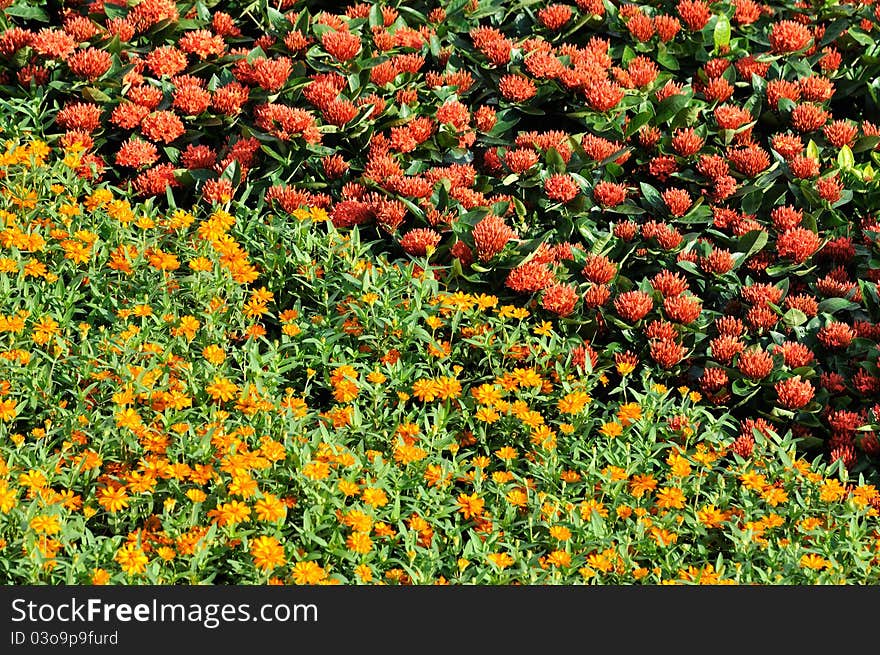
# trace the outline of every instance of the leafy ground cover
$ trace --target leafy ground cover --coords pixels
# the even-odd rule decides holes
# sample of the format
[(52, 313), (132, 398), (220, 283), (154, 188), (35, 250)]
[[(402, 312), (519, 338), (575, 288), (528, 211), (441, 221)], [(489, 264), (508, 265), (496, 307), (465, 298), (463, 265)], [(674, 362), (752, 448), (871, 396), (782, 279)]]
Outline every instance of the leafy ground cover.
[(2, 228), (0, 243), (0, 574), (6, 582), (429, 583), (875, 582), (877, 578), (878, 337), (876, 179), (878, 143), (876, 12), (871, 3), (578, 2), (225, 3), (148, 1), (6, 5), (0, 42)]

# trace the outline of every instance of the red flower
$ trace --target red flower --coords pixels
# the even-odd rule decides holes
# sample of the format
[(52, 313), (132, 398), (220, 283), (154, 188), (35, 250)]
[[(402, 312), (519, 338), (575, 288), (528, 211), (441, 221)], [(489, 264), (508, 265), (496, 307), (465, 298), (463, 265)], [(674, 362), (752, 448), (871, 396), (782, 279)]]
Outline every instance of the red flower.
[(801, 263), (805, 261), (813, 254), (817, 251), (821, 243), (819, 236), (811, 230), (804, 228), (797, 227), (785, 231), (777, 240), (777, 250), (780, 257), (789, 257), (796, 262)]
[(817, 75), (813, 75), (805, 78), (801, 78), (798, 82), (799, 89), (803, 95), (804, 99), (816, 102), (824, 102), (830, 100), (834, 94), (834, 84), (826, 78)]
[(283, 87), (290, 75), (292, 68), (292, 63), (290, 59), (286, 57), (279, 57), (271, 59), (259, 58), (253, 62), (251, 78), (252, 82), (261, 88), (274, 93)]
[(532, 260), (522, 264), (511, 270), (507, 277), (505, 282), (506, 286), (517, 292), (523, 293), (526, 292), (530, 293), (542, 290), (552, 285), (555, 281), (554, 275), (550, 269), (546, 264)]
[(185, 129), (179, 117), (171, 111), (157, 111), (151, 113), (141, 121), (140, 128), (141, 132), (149, 139), (153, 141), (161, 141), (165, 143), (170, 143), (185, 133)]
[(632, 322), (637, 322), (646, 316), (653, 309), (653, 301), (650, 295), (637, 290), (622, 293), (615, 299), (614, 306), (616, 311), (624, 320)]
[(190, 170), (201, 169), (210, 169), (215, 165), (217, 158), (217, 154), (210, 146), (202, 145), (195, 145), (189, 144), (181, 155), (181, 162), (183, 166)]
[(657, 66), (652, 60), (645, 56), (639, 55), (630, 60), (627, 66), (627, 71), (634, 86), (638, 88), (642, 88), (651, 84), (656, 78), (659, 72)]
[(112, 63), (112, 57), (108, 52), (91, 47), (84, 50), (79, 50), (67, 59), (67, 63), (71, 71), (77, 76), (90, 81), (93, 81), (99, 78), (110, 70)]
[(492, 130), (496, 123), (497, 119), (495, 109), (486, 105), (482, 105), (474, 113), (474, 118), (477, 129), (483, 132), (488, 132)]
[(357, 114), (357, 108), (350, 100), (337, 98), (329, 103), (329, 104), (322, 112), (322, 116), (327, 123), (341, 127), (353, 119)]
[(569, 284), (553, 284), (544, 289), (542, 296), (542, 307), (545, 309), (563, 317), (570, 315), (573, 312), (578, 299), (578, 295), (575, 287)]
[(99, 106), (89, 103), (73, 103), (65, 106), (65, 108), (59, 111), (56, 117), (56, 121), (59, 126), (65, 129), (72, 130), (79, 130), (90, 133), (97, 129), (100, 124), (100, 119), (102, 111)]
[(789, 162), (789, 167), (793, 175), (800, 179), (805, 179), (817, 177), (820, 171), (819, 162), (813, 158), (801, 155), (795, 155)]
[(133, 182), (134, 187), (140, 195), (151, 196), (159, 195), (165, 193), (167, 188), (180, 186), (174, 175), (174, 164), (166, 163), (148, 169), (138, 175)]
[(194, 30), (185, 32), (178, 41), (178, 45), (182, 51), (188, 54), (194, 54), (203, 60), (213, 55), (218, 56), (222, 56), (226, 48), (222, 35), (219, 34), (215, 35), (211, 31), (202, 29), (203, 30)]
[(754, 305), (766, 305), (769, 303), (778, 304), (783, 292), (780, 288), (772, 284), (766, 283), (755, 283), (741, 288), (740, 293), (745, 300)]
[(735, 356), (743, 351), (745, 347), (744, 343), (736, 336), (731, 334), (723, 334), (710, 341), (710, 347), (713, 358), (722, 363), (729, 365), (733, 358)]
[(205, 201), (210, 204), (224, 204), (230, 201), (234, 194), (234, 190), (231, 181), (227, 179), (213, 179), (205, 181), (202, 191), (202, 196)]
[(678, 336), (678, 332), (673, 324), (664, 320), (652, 320), (647, 325), (645, 329), (645, 336), (650, 340), (675, 340)]
[(734, 167), (741, 173), (749, 177), (753, 177), (765, 170), (770, 166), (770, 158), (768, 153), (764, 149), (757, 145), (751, 145), (735, 150), (728, 150), (727, 155)]
[(593, 190), (593, 199), (604, 207), (614, 207), (619, 205), (625, 201), (627, 194), (627, 188), (625, 184), (602, 181), (597, 184)]
[(720, 105), (714, 111), (714, 116), (719, 128), (735, 130), (754, 119), (747, 110), (737, 107), (729, 105)]
[(570, 176), (566, 174), (556, 174), (551, 176), (544, 181), (544, 190), (548, 197), (552, 200), (564, 203), (568, 202), (573, 199), (578, 195), (580, 188), (575, 180)]
[(731, 253), (725, 249), (715, 248), (708, 256), (700, 258), (700, 265), (703, 270), (709, 273), (721, 275), (730, 271), (733, 267), (735, 262)]
[(791, 113), (791, 119), (792, 125), (798, 132), (811, 132), (818, 129), (827, 123), (829, 115), (821, 106), (810, 102), (800, 104), (793, 109)]
[(702, 305), (698, 298), (688, 295), (681, 295), (665, 297), (663, 307), (666, 314), (670, 320), (680, 324), (689, 324), (696, 320), (700, 315), (702, 311)]
[(797, 83), (779, 79), (768, 81), (765, 90), (769, 105), (774, 109), (778, 109), (778, 103), (780, 99), (786, 98), (796, 102), (800, 100), (801, 92), (801, 88)]
[(756, 330), (765, 329), (769, 329), (777, 324), (779, 316), (772, 310), (765, 306), (755, 306), (748, 310), (745, 318), (749, 325)]
[(145, 59), (146, 65), (156, 76), (173, 76), (182, 72), (187, 66), (187, 59), (186, 54), (174, 46), (167, 45), (156, 48), (149, 53)]
[(665, 298), (677, 296), (681, 294), (689, 288), (687, 280), (679, 273), (668, 270), (663, 270), (652, 278), (650, 282), (652, 287), (661, 294)]
[(625, 94), (624, 90), (621, 86), (606, 79), (600, 79), (590, 84), (585, 91), (587, 101), (589, 105), (594, 111), (605, 112), (610, 110), (617, 106), (623, 98)]
[(237, 82), (230, 82), (230, 83), (216, 89), (212, 96), (211, 102), (214, 109), (218, 112), (228, 116), (232, 116), (240, 112), (243, 105), (248, 100), (249, 92), (249, 88)]
[(506, 75), (499, 80), (499, 90), (502, 96), (507, 100), (514, 102), (523, 102), (535, 96), (537, 92), (537, 88), (531, 80), (521, 75)]
[(678, 217), (682, 216), (687, 213), (691, 206), (692, 201), (687, 191), (683, 189), (670, 188), (663, 192), (661, 195), (665, 204), (673, 216)]
[(195, 85), (187, 85), (174, 90), (172, 106), (188, 116), (197, 116), (205, 112), (211, 104), (211, 94), (210, 92)]
[(584, 301), (586, 306), (590, 308), (596, 308), (605, 305), (610, 298), (611, 294), (611, 290), (610, 287), (604, 284), (591, 284), (584, 295)]
[(737, 365), (738, 369), (747, 377), (753, 380), (758, 380), (764, 378), (773, 370), (774, 362), (772, 356), (759, 348), (755, 347), (744, 351), (739, 354)]
[(569, 21), (572, 15), (572, 10), (570, 6), (561, 4), (552, 4), (538, 11), (538, 18), (542, 25), (553, 31), (558, 30)]
[(65, 59), (75, 51), (77, 43), (74, 37), (60, 30), (47, 28), (43, 28), (31, 38), (30, 44), (37, 53), (48, 59)]
[(734, 0), (735, 10), (733, 20), (737, 25), (748, 25), (753, 23), (759, 19), (761, 15), (761, 6), (752, 0)]
[(816, 181), (816, 189), (819, 196), (826, 201), (833, 203), (840, 200), (844, 186), (837, 175), (835, 174), (830, 176), (824, 177)]
[(625, 24), (630, 33), (640, 42), (645, 42), (651, 39), (655, 32), (655, 27), (650, 17), (647, 16), (639, 11), (632, 16)]
[(681, 28), (680, 21), (675, 17), (664, 14), (653, 17), (653, 25), (661, 41), (665, 43), (672, 40)]
[(781, 344), (773, 346), (773, 353), (780, 352), (783, 356), (785, 365), (791, 368), (799, 368), (809, 365), (814, 359), (814, 355), (811, 349), (804, 344), (798, 342), (786, 341)]
[(803, 219), (803, 212), (791, 206), (781, 206), (774, 208), (771, 212), (770, 217), (776, 229), (782, 231), (788, 230), (800, 226)]
[(151, 165), (158, 160), (158, 152), (156, 146), (146, 141), (142, 140), (132, 136), (129, 140), (123, 143), (116, 155), (115, 160), (117, 165), (129, 167), (137, 169)]
[(518, 174), (524, 173), (539, 162), (539, 155), (535, 150), (527, 148), (520, 148), (507, 151), (504, 156), (504, 161), (511, 171)]
[(820, 329), (816, 335), (819, 340), (827, 349), (840, 349), (848, 347), (856, 335), (854, 331), (849, 325), (839, 322), (832, 322)]
[(734, 89), (733, 85), (725, 78), (719, 77), (710, 80), (702, 89), (703, 94), (707, 100), (715, 102), (726, 102), (733, 95)]
[(672, 340), (653, 340), (650, 345), (650, 355), (653, 360), (664, 369), (669, 369), (676, 365), (684, 358), (686, 351), (684, 347)]
[(502, 218), (493, 214), (489, 214), (474, 226), (472, 234), (478, 257), (482, 262), (486, 262), (502, 251), (508, 241), (519, 238), (517, 233), (506, 224)]
[(586, 263), (582, 271), (583, 275), (591, 282), (595, 284), (606, 284), (612, 280), (617, 272), (617, 266), (603, 255), (597, 254), (589, 254), (586, 258)]
[(571, 354), (573, 366), (583, 369), (587, 369), (587, 360), (589, 359), (591, 367), (595, 367), (598, 362), (598, 354), (586, 341), (584, 344), (573, 349)]
[(700, 385), (704, 392), (714, 393), (726, 387), (729, 381), (728, 375), (724, 369), (715, 367), (705, 369), (700, 379)]
[(857, 126), (843, 120), (838, 120), (824, 126), (823, 131), (825, 137), (831, 145), (839, 148), (845, 145), (851, 144), (858, 134), (858, 130)]
[(788, 20), (784, 20), (774, 23), (768, 36), (770, 44), (774, 53), (789, 53), (804, 49), (810, 41), (812, 36), (808, 28), (794, 21)]
[(361, 41), (359, 36), (345, 31), (332, 31), (324, 33), (321, 37), (321, 42), (325, 50), (340, 62), (345, 62), (351, 60), (357, 55), (361, 48)]
[(400, 241), (400, 245), (408, 254), (422, 257), (427, 255), (429, 249), (434, 250), (441, 239), (441, 235), (434, 230), (429, 228), (421, 228), (412, 230), (405, 234)]
[(702, 147), (704, 142), (703, 138), (699, 136), (693, 128), (683, 128), (675, 131), (671, 144), (676, 153), (682, 156), (689, 156), (698, 152)]
[(771, 146), (787, 161), (803, 152), (804, 144), (799, 136), (787, 134), (777, 134), (771, 140)]
[(703, 29), (711, 16), (711, 12), (707, 3), (700, 0), (680, 0), (677, 6), (677, 10), (682, 19), (691, 31), (699, 31)]

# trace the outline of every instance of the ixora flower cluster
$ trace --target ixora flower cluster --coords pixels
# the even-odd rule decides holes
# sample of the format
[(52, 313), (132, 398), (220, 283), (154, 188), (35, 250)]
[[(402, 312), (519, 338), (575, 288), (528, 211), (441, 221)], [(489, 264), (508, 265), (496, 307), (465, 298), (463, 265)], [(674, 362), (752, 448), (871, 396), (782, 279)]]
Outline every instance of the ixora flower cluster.
[[(794, 440), (760, 419), (742, 425), (711, 407), (697, 389), (667, 386), (633, 356), (622, 355), (614, 366), (585, 371), (595, 353), (536, 311), (487, 293), (453, 290), (417, 265), (393, 263), (360, 240), (360, 229), (337, 231), (321, 207), (278, 214), (203, 208), (163, 210), (77, 178), (82, 153), (57, 151), (36, 140), (10, 145), (0, 156), (0, 283), (19, 289), (0, 298), (0, 578), (4, 583), (477, 584), (616, 583), (880, 583), (880, 491), (863, 479), (845, 478), (840, 467), (799, 455)], [(737, 431), (754, 442), (747, 458), (728, 436)], [(794, 377), (779, 397), (800, 398)]]
[(323, 10), (292, 0), (221, 3), (119, 0), (68, 2), (54, 15), (29, 0), (16, 0), (0, 10), (0, 117), (8, 139), (0, 156), (0, 280), (16, 290), (0, 306), (0, 546), (29, 556), (2, 574), (15, 581), (193, 581), (207, 566), (219, 581), (341, 582), (694, 581), (800, 582), (874, 579), (880, 415), (880, 204), (874, 163), (880, 164), (880, 66), (873, 51), (880, 13), (872, 2), (831, 3), (675, 0), (646, 4), (592, 0), (516, 3), (500, 0), (329, 3)]

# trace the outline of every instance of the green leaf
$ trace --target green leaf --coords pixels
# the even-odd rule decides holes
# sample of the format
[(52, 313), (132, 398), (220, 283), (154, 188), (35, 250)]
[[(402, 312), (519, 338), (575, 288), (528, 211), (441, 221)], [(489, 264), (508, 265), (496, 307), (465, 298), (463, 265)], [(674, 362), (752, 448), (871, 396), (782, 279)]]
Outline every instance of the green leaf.
[(691, 99), (688, 95), (682, 94), (675, 94), (663, 100), (657, 107), (656, 118), (656, 123), (665, 123), (672, 119), (679, 111), (687, 106)]
[(7, 15), (28, 20), (34, 20), (47, 23), (50, 22), (50, 18), (46, 12), (41, 8), (37, 6), (21, 5), (15, 5), (2, 11)]
[(808, 317), (802, 310), (795, 308), (791, 308), (782, 317), (784, 323), (790, 327), (794, 327), (802, 325), (808, 321)]
[(744, 262), (752, 255), (762, 250), (767, 243), (769, 238), (768, 233), (764, 230), (753, 230), (739, 238), (738, 251), (745, 253), (740, 262)]
[(848, 145), (844, 144), (840, 149), (837, 158), (838, 165), (843, 170), (849, 170), (854, 166), (855, 162), (853, 152)]
[(641, 182), (640, 187), (643, 197), (648, 204), (653, 208), (657, 209), (661, 209), (664, 205), (661, 195), (658, 190), (648, 183)]
[(726, 15), (722, 14), (718, 16), (718, 18), (713, 33), (713, 39), (716, 52), (719, 51), (729, 46), (731, 34), (731, 25), (729, 20)]
[(821, 301), (818, 305), (818, 311), (822, 313), (834, 314), (834, 313), (843, 309), (855, 309), (859, 308), (859, 305), (845, 298), (833, 297)]
[(807, 157), (814, 159), (818, 161), (820, 159), (820, 155), (819, 148), (815, 141), (811, 139), (808, 144), (806, 149)]
[(764, 196), (763, 192), (759, 189), (755, 189), (743, 197), (741, 206), (742, 210), (745, 214), (755, 214), (761, 206)]

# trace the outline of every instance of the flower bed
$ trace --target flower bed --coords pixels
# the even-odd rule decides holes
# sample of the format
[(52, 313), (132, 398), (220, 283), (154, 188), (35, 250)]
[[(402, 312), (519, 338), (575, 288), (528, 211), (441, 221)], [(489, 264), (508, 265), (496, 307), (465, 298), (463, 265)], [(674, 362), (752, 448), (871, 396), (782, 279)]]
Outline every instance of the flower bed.
[(871, 484), (841, 481), (835, 466), (799, 457), (793, 438), (752, 423), (742, 433), (756, 441), (748, 458), (731, 445), (734, 418), (720, 414), (693, 389), (666, 387), (645, 368), (624, 360), (608, 370), (591, 370), (592, 354), (538, 313), (490, 295), (448, 290), (430, 274), (377, 257), (355, 229), (340, 233), (320, 208), (286, 213), (166, 210), (135, 203), (77, 179), (78, 158), (33, 141), (3, 155), (3, 285), (17, 289), (0, 303), (0, 576), (5, 583), (444, 583), (877, 582), (877, 491)]

